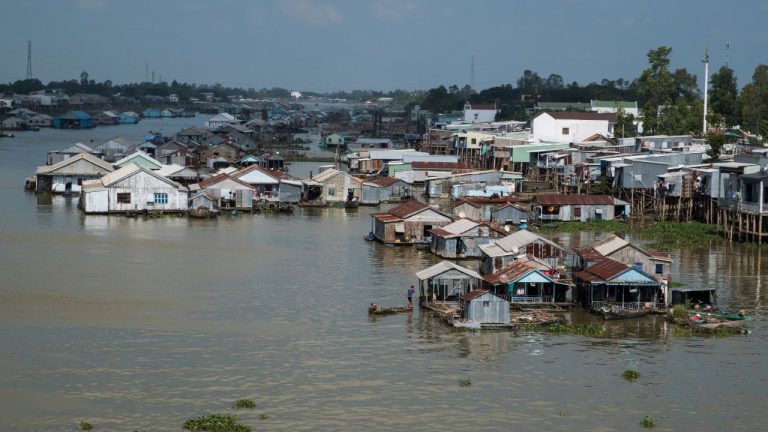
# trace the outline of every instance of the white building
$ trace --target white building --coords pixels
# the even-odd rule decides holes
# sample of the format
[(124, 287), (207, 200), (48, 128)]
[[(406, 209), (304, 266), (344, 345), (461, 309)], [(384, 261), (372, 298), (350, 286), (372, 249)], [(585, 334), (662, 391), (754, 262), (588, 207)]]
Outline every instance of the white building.
[(86, 214), (114, 213), (144, 211), (155, 212), (171, 212), (186, 211), (188, 206), (188, 196), (189, 192), (187, 188), (146, 168), (132, 164), (104, 176), (100, 179), (83, 182), (81, 200), (81, 207)]
[(209, 129), (216, 129), (230, 124), (237, 123), (237, 121), (234, 116), (228, 113), (219, 113), (206, 121), (206, 127)]
[(464, 107), (464, 123), (486, 123), (495, 121), (497, 110), (495, 105), (491, 104), (474, 104), (466, 103)]
[(170, 103), (177, 103), (179, 102), (179, 98), (177, 94), (170, 94), (168, 99)]
[(548, 142), (563, 143), (581, 142), (594, 135), (598, 134), (608, 138), (613, 137), (614, 128), (617, 118), (615, 113), (560, 112), (559, 112), (541, 112), (532, 119), (532, 134), (535, 139)]

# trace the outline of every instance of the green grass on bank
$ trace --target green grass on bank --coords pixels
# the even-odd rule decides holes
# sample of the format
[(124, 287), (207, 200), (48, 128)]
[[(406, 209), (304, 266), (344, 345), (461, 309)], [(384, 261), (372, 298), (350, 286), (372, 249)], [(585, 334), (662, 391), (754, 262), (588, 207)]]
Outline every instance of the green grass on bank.
[(649, 241), (649, 248), (664, 250), (675, 249), (697, 249), (708, 248), (714, 243), (722, 242), (724, 240), (716, 233), (715, 226), (696, 222), (681, 223), (675, 222), (659, 222), (646, 225), (633, 224), (617, 221), (591, 221), (587, 222), (566, 222), (547, 224), (537, 229), (543, 233), (582, 232), (624, 232), (640, 239)]

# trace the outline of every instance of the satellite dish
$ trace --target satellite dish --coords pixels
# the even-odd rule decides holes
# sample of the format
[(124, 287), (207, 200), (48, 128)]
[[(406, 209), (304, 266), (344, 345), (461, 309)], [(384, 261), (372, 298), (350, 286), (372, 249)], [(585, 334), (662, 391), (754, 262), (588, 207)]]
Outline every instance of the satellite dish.
[(505, 225), (504, 228), (505, 232), (510, 232), (511, 230), (511, 229), (510, 225)]
[(506, 283), (508, 280), (508, 278), (506, 274), (502, 274), (499, 278), (499, 281), (503, 283)]
[(459, 218), (465, 218), (466, 216), (465, 212), (461, 211), (458, 214)]

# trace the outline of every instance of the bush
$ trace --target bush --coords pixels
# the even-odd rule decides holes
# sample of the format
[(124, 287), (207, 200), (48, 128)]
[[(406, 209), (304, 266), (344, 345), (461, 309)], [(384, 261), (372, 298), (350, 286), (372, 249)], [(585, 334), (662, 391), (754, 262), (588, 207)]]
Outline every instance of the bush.
[(233, 408), (236, 409), (253, 409), (255, 408), (255, 404), (253, 400), (249, 399), (239, 399), (234, 403)]
[(187, 420), (183, 425), (183, 429), (194, 432), (194, 431), (207, 432), (250, 432), (251, 430), (250, 426), (240, 424), (235, 416), (229, 415), (213, 414), (210, 414), (193, 419)]

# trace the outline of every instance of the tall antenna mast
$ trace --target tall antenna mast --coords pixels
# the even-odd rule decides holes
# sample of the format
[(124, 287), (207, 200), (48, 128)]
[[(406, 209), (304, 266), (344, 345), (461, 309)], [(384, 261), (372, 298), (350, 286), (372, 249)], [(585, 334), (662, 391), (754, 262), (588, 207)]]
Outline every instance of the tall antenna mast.
[(474, 90), (475, 84), (475, 57), (473, 54), (471, 57), (471, 62), (470, 81), (470, 85)]
[(32, 43), (30, 39), (28, 42), (27, 64), (26, 75), (26, 79), (29, 80), (33, 78), (32, 71)]
[(149, 82), (150, 78), (149, 77), (149, 69), (148, 62), (145, 62), (145, 82)]
[(729, 67), (729, 60), (730, 46), (730, 42), (729, 39), (726, 43), (726, 67)]
[(707, 116), (708, 94), (708, 70), (709, 58), (708, 47), (705, 50), (705, 58), (701, 61), (705, 64), (704, 85), (704, 94), (703, 127), (703, 134), (707, 134), (707, 122), (706, 118)]

